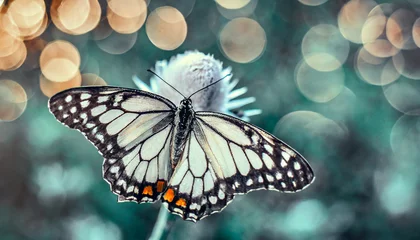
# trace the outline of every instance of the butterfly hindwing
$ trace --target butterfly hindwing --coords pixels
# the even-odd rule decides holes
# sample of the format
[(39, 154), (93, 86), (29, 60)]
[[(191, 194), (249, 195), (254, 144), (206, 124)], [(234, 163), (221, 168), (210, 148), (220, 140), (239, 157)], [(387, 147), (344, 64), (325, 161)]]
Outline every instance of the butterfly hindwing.
[[(164, 195), (162, 200), (168, 203), (169, 210), (189, 220), (196, 221), (221, 210), (238, 194), (243, 194), (253, 190), (262, 189), (276, 190), (283, 192), (296, 192), (302, 190), (312, 182), (314, 178), (313, 172), (309, 165), (301, 155), (284, 143), (270, 134), (250, 124), (223, 114), (208, 112), (197, 112), (192, 132), (189, 139), (189, 148), (185, 149), (184, 157), (171, 178), (167, 191)], [(206, 171), (198, 178), (194, 173), (200, 173)], [(203, 187), (201, 181), (196, 179), (202, 179)]]
[(166, 187), (170, 174), (169, 151), (173, 125), (173, 119), (175, 106), (169, 101), (156, 95), (142, 91), (113, 87), (83, 87), (70, 89), (59, 93), (51, 98), (49, 102), (50, 110), (58, 120), (67, 126), (79, 130), (90, 141), (95, 145), (104, 158), (103, 169), (103, 177), (110, 185), (112, 191), (118, 195), (120, 201), (128, 200), (139, 202), (149, 202), (157, 200)]

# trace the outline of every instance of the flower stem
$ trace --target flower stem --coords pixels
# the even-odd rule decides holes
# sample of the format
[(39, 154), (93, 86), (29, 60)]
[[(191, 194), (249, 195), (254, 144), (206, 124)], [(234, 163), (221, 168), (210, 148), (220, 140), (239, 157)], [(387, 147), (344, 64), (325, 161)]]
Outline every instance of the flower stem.
[(175, 222), (176, 218), (171, 214), (169, 214), (168, 210), (162, 205), (161, 205), (159, 213), (151, 235), (148, 240), (157, 240), (166, 239)]

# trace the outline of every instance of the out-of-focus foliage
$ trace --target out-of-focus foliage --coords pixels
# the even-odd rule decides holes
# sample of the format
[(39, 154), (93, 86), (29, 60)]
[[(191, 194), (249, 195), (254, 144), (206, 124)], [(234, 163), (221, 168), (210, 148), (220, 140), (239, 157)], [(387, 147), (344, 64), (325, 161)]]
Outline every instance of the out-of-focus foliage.
[(79, 0), (75, 1), (9, 0), (0, 3), (0, 239), (146, 239), (152, 231), (160, 204), (117, 203), (106, 182), (102, 180), (101, 157), (80, 133), (64, 127), (48, 112), (47, 98), (60, 90), (79, 85), (114, 85), (133, 88), (132, 75), (148, 80), (147, 70), (157, 62), (190, 49), (213, 54), (241, 80), (239, 85), (248, 87), (248, 95), (258, 99), (251, 107), (262, 109), (262, 114), (251, 118), (251, 122), (279, 137), (303, 154), (314, 168), (316, 179), (313, 185), (298, 194), (282, 194), (271, 191), (257, 191), (238, 197), (221, 213), (213, 215), (195, 224), (178, 220), (169, 235), (169, 239), (420, 239), (420, 211), (420, 60), (420, 3), (416, 0), (385, 1), (361, 0), (235, 0), (199, 1), (131, 0), (124, 4), (116, 0)]

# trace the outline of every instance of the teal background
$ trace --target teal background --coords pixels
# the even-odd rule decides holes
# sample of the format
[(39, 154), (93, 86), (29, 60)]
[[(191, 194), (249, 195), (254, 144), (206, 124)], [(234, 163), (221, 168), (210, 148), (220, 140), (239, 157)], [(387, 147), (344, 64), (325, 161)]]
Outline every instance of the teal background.
[[(315, 171), (316, 180), (309, 188), (297, 194), (283, 194), (271, 191), (257, 191), (238, 197), (221, 213), (213, 215), (197, 223), (177, 220), (167, 239), (420, 239), (419, 162), (420, 119), (418, 115), (406, 115), (392, 107), (384, 95), (384, 87), (371, 85), (363, 81), (355, 71), (353, 59), (360, 45), (351, 43), (349, 56), (342, 67), (345, 77), (345, 89), (334, 99), (326, 103), (317, 103), (309, 100), (298, 89), (295, 82), (295, 68), (302, 59), (301, 46), (302, 38), (310, 27), (318, 23), (337, 24), (337, 15), (346, 0), (331, 0), (320, 6), (310, 7), (293, 0), (270, 1), (260, 0), (251, 18), (256, 20), (264, 28), (267, 38), (266, 49), (260, 58), (251, 63), (243, 64), (233, 62), (223, 55), (217, 41), (218, 36), (210, 30), (211, 26), (221, 26), (229, 21), (218, 13), (214, 1), (196, 1), (192, 12), (186, 19), (189, 31), (185, 42), (174, 51), (161, 51), (150, 42), (143, 27), (138, 31), (135, 46), (125, 54), (112, 55), (100, 50), (90, 34), (79, 36), (69, 36), (56, 30), (52, 24), (41, 37), (46, 40), (65, 39), (75, 44), (82, 56), (82, 72), (94, 71), (110, 85), (135, 88), (131, 78), (134, 74), (143, 79), (151, 78), (146, 69), (154, 66), (155, 62), (194, 49), (211, 54), (233, 69), (234, 76), (240, 79), (239, 86), (246, 86), (249, 90), (246, 96), (254, 96), (258, 99), (248, 107), (262, 109), (262, 114), (251, 118), (252, 123), (274, 134), (292, 146), (305, 156)], [(47, 98), (38, 90), (39, 69), (28, 72), (19, 70), (1, 73), (0, 78), (23, 81), (28, 90), (28, 106), (23, 115), (13, 122), (0, 122), (0, 239), (145, 239), (151, 234), (161, 203), (151, 204), (118, 203), (101, 174), (102, 159), (93, 146), (78, 132), (64, 127), (47, 111)], [(299, 120), (281, 121), (282, 117), (297, 111), (310, 111), (319, 113), (332, 121), (319, 122), (311, 115), (299, 115)], [(413, 7), (420, 6), (403, 1), (393, 1)], [(415, 81), (410, 79), (401, 76), (398, 81)], [(305, 13), (314, 17), (304, 21)], [(206, 21), (208, 15), (212, 15), (213, 22)]]

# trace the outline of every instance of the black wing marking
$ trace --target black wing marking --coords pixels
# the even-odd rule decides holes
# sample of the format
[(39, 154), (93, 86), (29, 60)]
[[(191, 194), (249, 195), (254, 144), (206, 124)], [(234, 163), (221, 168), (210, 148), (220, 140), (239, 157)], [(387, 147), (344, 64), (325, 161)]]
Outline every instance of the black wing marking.
[(49, 108), (58, 121), (71, 128), (78, 130), (92, 143), (104, 157), (103, 170), (103, 177), (110, 184), (111, 190), (119, 196), (119, 201), (149, 202), (158, 199), (166, 187), (170, 172), (169, 156), (170, 138), (172, 132), (175, 107), (169, 100), (154, 94), (142, 91), (115, 87), (83, 87), (66, 90), (55, 95), (49, 100)]
[(193, 221), (199, 220), (215, 212), (219, 212), (238, 194), (243, 194), (253, 190), (264, 189), (275, 190), (283, 192), (296, 192), (303, 189), (313, 182), (314, 174), (308, 163), (300, 154), (280, 140), (261, 129), (243, 121), (223, 114), (208, 112), (197, 112), (192, 132), (189, 141), (189, 149), (186, 149), (186, 156), (179, 164), (169, 182), (167, 191), (162, 199), (167, 204), (170, 211), (181, 216), (185, 219)]

